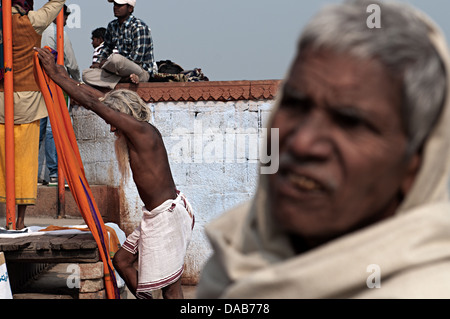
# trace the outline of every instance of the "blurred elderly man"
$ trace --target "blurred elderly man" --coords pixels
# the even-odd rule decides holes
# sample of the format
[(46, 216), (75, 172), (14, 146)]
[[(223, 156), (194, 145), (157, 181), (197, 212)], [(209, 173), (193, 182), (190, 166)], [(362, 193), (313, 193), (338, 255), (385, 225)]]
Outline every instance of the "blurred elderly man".
[[(307, 25), (300, 40), (297, 54), (281, 89), (269, 126), (279, 130), (279, 171), (272, 175), (261, 175), (257, 193), (252, 201), (224, 215), (207, 227), (207, 234), (215, 251), (202, 272), (197, 295), (203, 298), (450, 298), (450, 211), (448, 185), (450, 165), (450, 114), (447, 73), (449, 62), (448, 50), (443, 36), (436, 26), (420, 12), (403, 4), (370, 0), (347, 2), (326, 7)], [(376, 3), (381, 9), (381, 28), (369, 28), (367, 7)]]

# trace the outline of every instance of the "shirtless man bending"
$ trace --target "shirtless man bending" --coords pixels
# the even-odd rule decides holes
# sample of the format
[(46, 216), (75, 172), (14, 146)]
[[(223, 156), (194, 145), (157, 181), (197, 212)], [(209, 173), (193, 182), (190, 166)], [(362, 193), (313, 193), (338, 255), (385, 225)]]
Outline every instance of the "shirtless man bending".
[[(111, 132), (116, 135), (116, 154), (123, 179), (126, 179), (130, 168), (141, 199), (144, 204), (142, 220), (139, 227), (129, 236), (124, 244), (114, 257), (113, 264), (133, 294), (138, 298), (152, 298), (151, 290), (162, 289), (163, 297), (167, 299), (175, 298), (180, 299), (184, 297), (181, 288), (181, 277), (184, 267), (184, 259), (191, 236), (194, 222), (192, 209), (184, 195), (177, 191), (170, 168), (167, 153), (161, 135), (157, 129), (149, 123), (151, 113), (143, 100), (134, 92), (126, 90), (113, 91), (105, 95), (100, 91), (69, 78), (64, 68), (55, 64), (54, 56), (46, 49), (35, 48), (41, 63), (49, 77), (81, 105), (97, 114), (111, 126)], [(133, 266), (138, 260), (138, 270)]]

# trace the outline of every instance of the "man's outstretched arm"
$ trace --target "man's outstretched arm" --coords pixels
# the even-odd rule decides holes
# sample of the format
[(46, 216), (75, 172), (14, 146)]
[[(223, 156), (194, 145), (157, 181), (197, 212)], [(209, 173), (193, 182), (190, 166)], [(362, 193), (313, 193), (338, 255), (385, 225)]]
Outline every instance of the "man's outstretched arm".
[(49, 77), (56, 83), (70, 96), (77, 101), (83, 105), (87, 103), (88, 104), (93, 102), (93, 100), (98, 100), (99, 98), (104, 96), (105, 94), (89, 86), (82, 84), (79, 82), (72, 79), (68, 76), (67, 72), (63, 66), (56, 65), (53, 54), (49, 50), (41, 48), (34, 48), (34, 50), (38, 52), (38, 57), (44, 69)]
[(130, 116), (114, 111), (99, 101), (99, 98), (103, 97), (105, 94), (89, 86), (76, 81), (69, 77), (64, 67), (56, 64), (53, 55), (47, 49), (35, 48), (38, 53), (38, 57), (44, 69), (49, 77), (67, 93), (70, 97), (78, 102), (82, 106), (94, 112), (101, 117), (108, 123), (120, 129), (124, 132), (130, 134), (134, 133), (130, 131), (136, 130), (135, 120)]

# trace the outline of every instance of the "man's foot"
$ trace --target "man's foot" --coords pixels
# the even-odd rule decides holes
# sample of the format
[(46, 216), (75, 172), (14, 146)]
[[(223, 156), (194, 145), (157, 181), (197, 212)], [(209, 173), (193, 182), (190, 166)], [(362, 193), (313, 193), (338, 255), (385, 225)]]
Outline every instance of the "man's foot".
[(140, 83), (140, 81), (139, 76), (135, 74), (131, 74), (130, 77), (130, 81), (135, 84), (136, 84), (136, 85)]
[(19, 230), (23, 230), (28, 227), (26, 225), (25, 227), (24, 221), (17, 221), (16, 224), (16, 230), (21, 231)]
[[(50, 183), (49, 181), (48, 186), (54, 187), (58, 186), (59, 182), (58, 184), (58, 177), (50, 177)], [(65, 188), (69, 188), (69, 184), (68, 186), (66, 179), (65, 181), (65, 185), (64, 186)]]
[(58, 184), (58, 177), (50, 177), (50, 182), (49, 180), (48, 186), (57, 186)]
[(49, 182), (43, 179), (38, 178), (40, 179), (38, 179), (38, 184), (39, 186), (44, 185), (44, 186), (49, 184)]
[(145, 81), (145, 77), (144, 75), (142, 79), (137, 75), (135, 74), (131, 74), (130, 76), (122, 77), (119, 83), (132, 83), (138, 85), (141, 81)]

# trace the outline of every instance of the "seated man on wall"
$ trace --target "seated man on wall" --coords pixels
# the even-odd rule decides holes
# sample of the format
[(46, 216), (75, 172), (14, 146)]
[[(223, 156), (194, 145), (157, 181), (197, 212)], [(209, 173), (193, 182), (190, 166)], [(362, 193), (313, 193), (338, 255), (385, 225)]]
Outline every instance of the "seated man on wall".
[[(93, 88), (69, 78), (63, 67), (55, 65), (54, 57), (48, 50), (35, 48), (39, 53), (39, 58), (47, 74), (66, 92), (83, 106), (99, 115), (111, 126), (111, 131), (116, 137), (116, 155), (122, 177), (126, 182), (130, 167), (135, 184), (143, 204), (143, 218), (140, 225), (128, 238), (121, 249), (116, 253), (113, 262), (116, 269), (136, 298), (152, 298), (151, 290), (162, 289), (164, 298), (183, 298), (180, 279), (184, 269), (184, 260), (191, 237), (194, 224), (194, 217), (192, 209), (185, 196), (177, 190), (172, 175), (167, 154), (162, 137), (158, 129), (149, 123), (151, 113), (147, 105), (135, 92), (127, 90), (113, 91), (105, 95)], [(133, 266), (137, 260), (139, 264), (138, 271)]]
[(92, 61), (92, 65), (98, 63), (100, 63), (100, 59), (101, 61), (100, 55), (104, 47), (104, 37), (105, 39), (106, 28), (100, 27), (92, 31), (91, 39), (92, 41), (91, 43), (94, 49)]
[(107, 0), (114, 3), (114, 14), (117, 19), (114, 20), (108, 24), (104, 40), (104, 46), (100, 54), (100, 61), (93, 64), (90, 68), (83, 71), (83, 81), (92, 86), (103, 87), (113, 89), (120, 82), (132, 82), (137, 84), (140, 82), (147, 82), (157, 69), (153, 53), (153, 43), (150, 28), (140, 19), (136, 18), (133, 14), (136, 3), (136, 0)]

